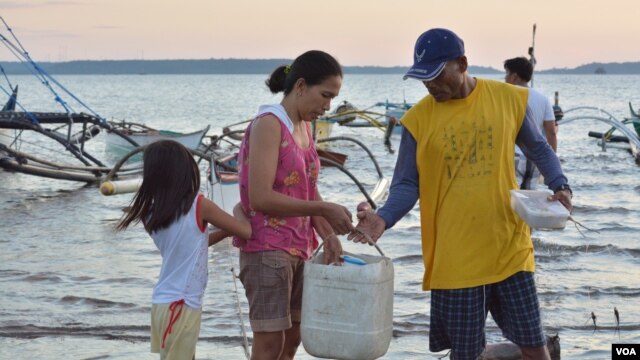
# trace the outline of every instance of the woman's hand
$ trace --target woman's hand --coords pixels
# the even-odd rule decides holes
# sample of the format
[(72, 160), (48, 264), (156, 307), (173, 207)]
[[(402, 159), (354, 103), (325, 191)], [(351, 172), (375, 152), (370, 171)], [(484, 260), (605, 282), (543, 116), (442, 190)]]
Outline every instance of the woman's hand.
[(342, 235), (346, 234), (353, 231), (354, 227), (352, 223), (352, 215), (346, 207), (334, 203), (328, 202), (323, 202), (322, 216), (324, 217), (331, 226), (331, 227), (337, 234)]
[(341, 244), (339, 239), (334, 233), (324, 238), (324, 245), (323, 260), (326, 265), (334, 263), (341, 263), (342, 259), (340, 257), (343, 252)]

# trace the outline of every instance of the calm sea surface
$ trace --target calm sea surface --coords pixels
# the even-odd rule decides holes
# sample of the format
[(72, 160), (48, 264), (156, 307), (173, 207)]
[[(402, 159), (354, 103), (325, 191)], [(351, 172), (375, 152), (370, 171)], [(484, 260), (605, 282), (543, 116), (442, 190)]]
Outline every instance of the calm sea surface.
[[(118, 234), (112, 229), (132, 195), (103, 197), (96, 187), (66, 181), (45, 179), (0, 171), (0, 359), (157, 359), (149, 353), (148, 332), (151, 292), (162, 260), (150, 239), (139, 226)], [(575, 219), (600, 233), (585, 231), (585, 237), (572, 225), (561, 231), (540, 232), (535, 242), (537, 265), (536, 277), (546, 333), (560, 335), (564, 359), (610, 359), (611, 343), (640, 343), (640, 170), (626, 150), (611, 148), (603, 152), (587, 131), (606, 131), (609, 126), (592, 120), (574, 122), (560, 127), (558, 155), (574, 189)], [(210, 133), (220, 132), (222, 127), (251, 117), (260, 104), (280, 101), (265, 89), (263, 76), (145, 76), (61, 76), (57, 79), (105, 118), (142, 122), (157, 128), (189, 132), (211, 124)], [(429, 293), (421, 292), (422, 271), (418, 206), (380, 240), (381, 247), (395, 264), (394, 336), (385, 359), (425, 359), (443, 355), (428, 353)], [(201, 336), (196, 353), (199, 359), (243, 359), (242, 338), (231, 268), (237, 266), (237, 252), (225, 242), (210, 250), (210, 278), (205, 297)], [(535, 86), (550, 97), (558, 90), (563, 110), (584, 105), (601, 107), (620, 119), (629, 115), (628, 102), (640, 109), (639, 76), (564, 76), (542, 75), (535, 78)], [(341, 93), (333, 105), (347, 99), (362, 109), (383, 100), (416, 102), (426, 91), (418, 81), (402, 81), (399, 75), (346, 75)], [(321, 190), (327, 199), (343, 203), (353, 211), (363, 197), (343, 174), (330, 169), (323, 170)], [(335, 135), (355, 136), (373, 150), (386, 176), (391, 177), (397, 155), (387, 153), (382, 144), (382, 133), (374, 129), (335, 128)], [(11, 77), (20, 87), (19, 100), (30, 111), (59, 110), (52, 98), (33, 77)], [(347, 163), (369, 186), (374, 183), (373, 169), (350, 144), (339, 150), (351, 155)], [(98, 157), (112, 163), (118, 158), (106, 152), (101, 134), (87, 146)], [(490, 343), (503, 340), (494, 323), (490, 321), (487, 330)], [(345, 250), (373, 254), (372, 248), (344, 242)], [(246, 325), (248, 309), (241, 285), (238, 281), (240, 306)], [(39, 138), (25, 134), (25, 149)], [(620, 312), (620, 333), (616, 332), (615, 306)], [(300, 359), (310, 359), (301, 346), (298, 353)], [(591, 313), (596, 315), (597, 326), (594, 330)], [(392, 142), (398, 147), (398, 136)]]

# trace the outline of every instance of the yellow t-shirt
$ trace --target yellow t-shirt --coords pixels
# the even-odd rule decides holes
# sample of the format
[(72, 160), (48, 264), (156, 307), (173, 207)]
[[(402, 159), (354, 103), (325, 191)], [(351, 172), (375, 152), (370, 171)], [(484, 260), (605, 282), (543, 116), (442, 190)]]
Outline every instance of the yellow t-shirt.
[(514, 165), (515, 139), (525, 117), (528, 90), (495, 81), (477, 79), (477, 85), (468, 97), (439, 103), (430, 95), (422, 99), (403, 116), (401, 122), (417, 141), (416, 159), (419, 176), (419, 184), (423, 261), (425, 266), (423, 289), (452, 289), (472, 287), (501, 281), (519, 271), (535, 271), (533, 247), (526, 224), (515, 214), (510, 205), (510, 190), (517, 188)]

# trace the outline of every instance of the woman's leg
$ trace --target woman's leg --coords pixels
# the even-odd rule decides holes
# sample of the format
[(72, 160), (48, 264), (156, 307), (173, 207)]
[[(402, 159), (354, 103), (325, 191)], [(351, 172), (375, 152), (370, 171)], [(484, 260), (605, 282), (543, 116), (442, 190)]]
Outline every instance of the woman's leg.
[(299, 346), (301, 341), (300, 332), (300, 322), (293, 322), (291, 328), (285, 330), (285, 334), (284, 345), (283, 350), (280, 356), (279, 360), (289, 360), (293, 359)]
[(251, 355), (251, 360), (271, 360), (278, 359), (281, 355), (285, 341), (285, 331), (279, 331), (275, 332), (253, 332), (253, 341)]

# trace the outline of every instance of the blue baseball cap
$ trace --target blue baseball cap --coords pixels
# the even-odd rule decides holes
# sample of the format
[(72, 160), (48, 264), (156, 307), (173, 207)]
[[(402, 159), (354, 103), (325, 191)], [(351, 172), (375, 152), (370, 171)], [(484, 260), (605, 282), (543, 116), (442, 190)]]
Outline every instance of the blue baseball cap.
[(429, 81), (435, 79), (443, 70), (447, 61), (461, 57), (465, 53), (463, 40), (458, 37), (455, 33), (447, 29), (439, 28), (434, 28), (423, 33), (416, 41), (414, 52), (414, 64), (404, 76), (403, 79), (411, 78), (424, 81)]

